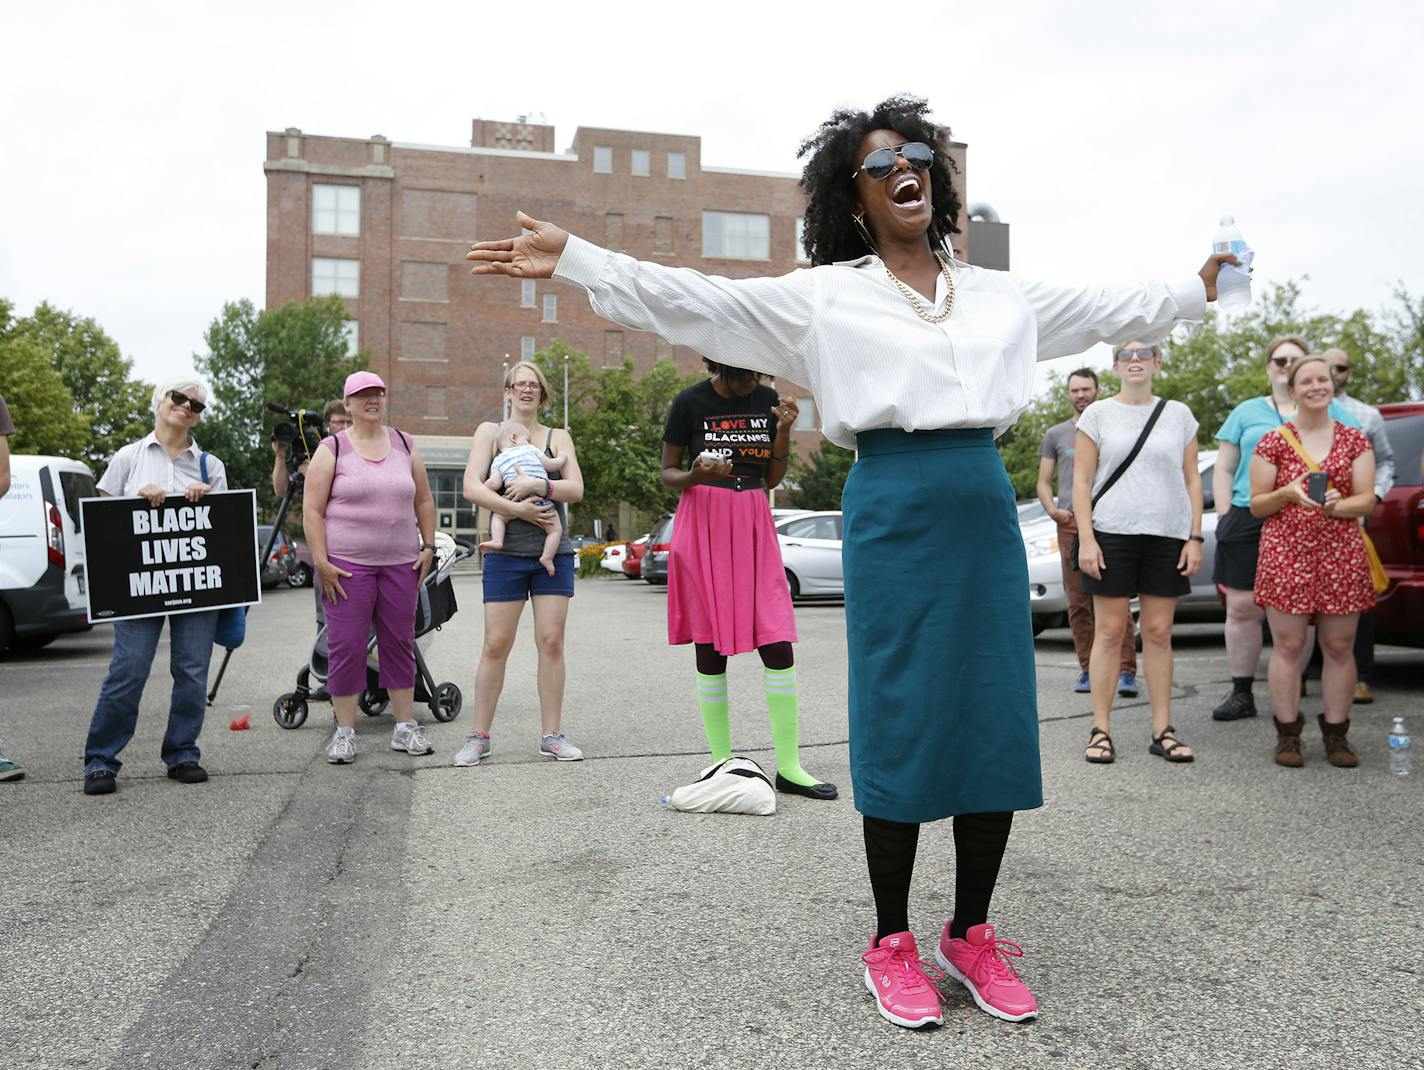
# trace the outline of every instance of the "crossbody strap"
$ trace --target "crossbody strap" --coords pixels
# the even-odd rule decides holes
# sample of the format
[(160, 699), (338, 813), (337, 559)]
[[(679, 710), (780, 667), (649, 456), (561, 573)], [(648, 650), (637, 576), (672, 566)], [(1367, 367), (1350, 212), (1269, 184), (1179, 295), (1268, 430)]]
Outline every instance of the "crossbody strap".
[(1321, 470), (1316, 463), (1305, 450), (1301, 442), (1288, 425), (1282, 424), (1278, 429), (1279, 434), (1296, 453), (1305, 464), (1310, 472), (1316, 472)]
[(1129, 454), (1108, 478), (1101, 488), (1092, 498), (1091, 506), (1095, 508), (1099, 501), (1119, 479), (1131, 465), (1141, 450), (1167, 403), (1167, 399), (1161, 398), (1154, 409)]
[(208, 467), (207, 463), (208, 453), (204, 451), (200, 453), (200, 481), (205, 484), (209, 483), (208, 474)]

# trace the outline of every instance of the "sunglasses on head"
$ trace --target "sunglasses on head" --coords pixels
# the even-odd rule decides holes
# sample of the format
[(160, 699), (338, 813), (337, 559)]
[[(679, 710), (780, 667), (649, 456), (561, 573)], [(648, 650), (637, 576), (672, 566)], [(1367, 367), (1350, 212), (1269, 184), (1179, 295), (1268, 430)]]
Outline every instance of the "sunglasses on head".
[(880, 181), (886, 179), (895, 169), (897, 157), (903, 157), (910, 167), (921, 172), (928, 171), (933, 163), (934, 151), (929, 145), (918, 142), (910, 142), (895, 148), (882, 148), (875, 150), (866, 156), (861, 166), (851, 177), (855, 178), (862, 170), (873, 180)]
[(1146, 360), (1154, 358), (1156, 355), (1152, 348), (1140, 348), (1124, 349), (1119, 352), (1116, 359), (1120, 362), (1129, 361), (1136, 359)]
[(168, 393), (172, 403), (176, 407), (181, 407), (186, 404), (194, 415), (201, 414), (207, 406), (204, 402), (191, 398), (177, 390), (172, 390)]

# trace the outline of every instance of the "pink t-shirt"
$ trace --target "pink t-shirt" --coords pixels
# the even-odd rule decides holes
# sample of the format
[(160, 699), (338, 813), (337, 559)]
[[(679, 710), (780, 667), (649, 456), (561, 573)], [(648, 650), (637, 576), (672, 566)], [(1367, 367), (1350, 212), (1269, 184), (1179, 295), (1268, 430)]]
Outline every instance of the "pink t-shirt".
[(323, 442), (336, 456), (336, 468), (325, 512), (327, 556), (365, 565), (409, 564), (419, 555), (420, 537), (414, 508), (415, 490), (410, 451), (405, 439), (396, 430), (388, 428), (392, 448), (382, 461), (369, 461), (359, 455), (345, 430)]

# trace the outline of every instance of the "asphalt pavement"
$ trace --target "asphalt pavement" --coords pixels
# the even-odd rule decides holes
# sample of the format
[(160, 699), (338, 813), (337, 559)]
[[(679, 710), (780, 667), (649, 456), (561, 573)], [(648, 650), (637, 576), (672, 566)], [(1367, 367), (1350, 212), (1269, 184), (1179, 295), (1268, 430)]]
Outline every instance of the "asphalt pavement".
[[(420, 711), (437, 753), (418, 759), (389, 750), (390, 716), (360, 720), (358, 762), (342, 768), (324, 762), (330, 708), (318, 705), (300, 730), (278, 728), (270, 705), (293, 682), (313, 633), (310, 591), (269, 591), (228, 671), (202, 740), (208, 784), (184, 787), (166, 779), (158, 753), (167, 704), (166, 636), (115, 796), (82, 796), (82, 742), (111, 646), (104, 627), (0, 664), (0, 740), (30, 775), (0, 790), (0, 1067), (375, 1070), (460, 1067), (861, 1067), (917, 1064), (974, 1067), (1424, 1067), (1424, 930), (1422, 926), (1424, 766), (1408, 779), (1389, 775), (1385, 741), (1391, 716), (1404, 713), (1424, 736), (1424, 652), (1380, 647), (1375, 705), (1355, 708), (1352, 736), (1363, 762), (1354, 772), (1328, 767), (1312, 723), (1304, 770), (1275, 768), (1262, 662), (1255, 721), (1215, 724), (1208, 711), (1229, 687), (1219, 625), (1185, 625), (1178, 636), (1174, 720), (1200, 760), (1176, 767), (1148, 755), (1147, 697), (1121, 702), (1113, 724), (1120, 760), (1107, 768), (1083, 763), (1090, 703), (1069, 689), (1078, 672), (1067, 631), (1044, 632), (1036, 646), (1047, 806), (1017, 817), (990, 919), (1025, 951), (1020, 970), (1040, 1000), (1041, 1020), (1012, 1026), (981, 1013), (959, 986), (946, 986), (944, 1028), (914, 1033), (883, 1022), (863, 986), (859, 957), (874, 921), (847, 765), (844, 609), (836, 603), (797, 607), (805, 768), (843, 787), (838, 803), (784, 797), (774, 818), (676, 814), (657, 801), (706, 765), (689, 650), (666, 647), (663, 590), (613, 577), (579, 581), (569, 623), (566, 731), (588, 760), (559, 764), (539, 757), (534, 645), (526, 616), (494, 727), (494, 755), (477, 769), (449, 766), (468, 728), (481, 625), (479, 577), (456, 577), (462, 609), (427, 649), (432, 672), (464, 689), (466, 709), (447, 725)], [(926, 957), (952, 907), (953, 849), (948, 822), (923, 832), (910, 915)], [(734, 658), (729, 674), (736, 750), (773, 766), (758, 660)], [(1304, 704), (1311, 722), (1319, 709), (1318, 683)], [(227, 728), (247, 711), (250, 731)]]

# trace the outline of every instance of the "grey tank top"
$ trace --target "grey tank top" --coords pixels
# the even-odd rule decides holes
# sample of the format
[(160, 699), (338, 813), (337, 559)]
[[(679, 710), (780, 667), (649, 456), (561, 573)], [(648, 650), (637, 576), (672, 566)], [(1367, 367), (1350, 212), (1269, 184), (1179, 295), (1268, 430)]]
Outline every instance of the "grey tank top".
[[(543, 527), (518, 519), (510, 519), (507, 523), (503, 553), (510, 556), (537, 558), (542, 554), (545, 534)], [(563, 531), (557, 554), (571, 554), (575, 551), (568, 534), (567, 512), (564, 503), (555, 503)], [(553, 429), (549, 430), (544, 452), (548, 456), (553, 457), (552, 444)], [(560, 479), (559, 473), (547, 473), (551, 481)]]

